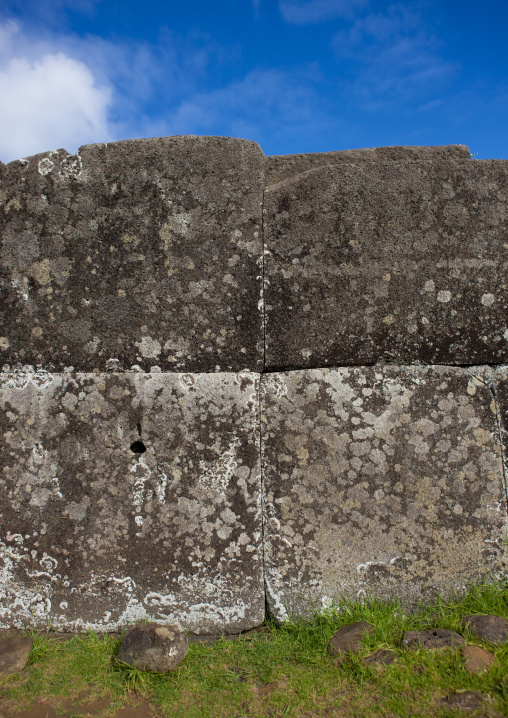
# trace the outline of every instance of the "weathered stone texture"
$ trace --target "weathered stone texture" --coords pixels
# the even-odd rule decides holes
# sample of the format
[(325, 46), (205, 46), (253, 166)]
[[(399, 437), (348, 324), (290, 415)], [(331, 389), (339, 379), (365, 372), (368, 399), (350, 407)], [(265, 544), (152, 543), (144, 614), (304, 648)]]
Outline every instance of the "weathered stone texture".
[(361, 161), (316, 167), (266, 188), (264, 208), (266, 303), (266, 367), (276, 369), (373, 364), (385, 360), (446, 364), (502, 363), (508, 361), (508, 161), (461, 161), (444, 156), (434, 161)]
[(393, 161), (399, 162), (429, 160), (470, 160), (470, 149), (464, 145), (444, 146), (392, 146), (338, 151), (268, 156), (265, 161), (266, 169), (266, 185), (269, 186), (315, 168), (320, 167), (356, 163), (365, 163)]
[(1, 537), (0, 626), (52, 626), (65, 630), (85, 629), (112, 630), (148, 615), (155, 621), (175, 624), (198, 633), (236, 632), (262, 623), (264, 613), (261, 540), (258, 376), (252, 373), (216, 374), (59, 374), (10, 372), (2, 375), (0, 504), (1, 508)]
[(4, 365), (30, 364), (58, 371), (70, 367), (84, 371), (159, 367), (164, 371), (233, 371), (261, 369), (263, 356), (260, 265), (262, 261), (261, 214), (264, 156), (258, 145), (246, 140), (212, 137), (173, 137), (85, 146), (73, 157), (62, 149), (11, 163), (4, 168), (0, 186), (0, 257), (1, 321), (0, 356)]
[(184, 633), (180, 632), (176, 626), (167, 625), (161, 626), (154, 623), (143, 623), (132, 627), (126, 632), (119, 650), (118, 656), (119, 660), (135, 667), (139, 670), (146, 670), (165, 673), (175, 669), (184, 659), (188, 651), (188, 640)]
[(29, 637), (17, 636), (9, 637), (0, 641), (0, 675), (4, 676), (19, 672), (25, 669), (33, 644), (33, 639)]
[(421, 630), (412, 630), (405, 632), (402, 642), (403, 648), (419, 648), (430, 649), (449, 648), (465, 644), (465, 638), (456, 632), (451, 630), (439, 629)]
[(414, 601), (425, 597), (427, 591), (453, 589), (503, 570), (506, 510), (499, 437), (490, 373), (485, 369), (380, 366), (272, 373), (262, 376), (262, 457), (265, 511), (265, 578), (270, 609), (278, 619), (328, 605), (335, 598), (368, 595)]
[(498, 416), (502, 445), (503, 462), (504, 470), (505, 485), (508, 495), (508, 366), (501, 366), (496, 368), (494, 373), (495, 379), (495, 387)]
[(491, 643), (504, 643), (508, 638), (508, 620), (499, 615), (478, 614), (480, 615), (469, 615), (465, 617), (462, 622), (464, 628), (470, 631), (473, 636), (478, 637)]

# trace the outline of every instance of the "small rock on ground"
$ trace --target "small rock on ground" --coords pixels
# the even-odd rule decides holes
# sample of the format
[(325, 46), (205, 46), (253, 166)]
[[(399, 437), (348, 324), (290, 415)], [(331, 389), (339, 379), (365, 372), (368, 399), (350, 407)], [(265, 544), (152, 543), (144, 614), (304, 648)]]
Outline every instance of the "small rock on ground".
[(394, 652), (387, 649), (378, 649), (368, 656), (363, 659), (364, 664), (367, 665), (374, 666), (389, 665), (396, 660), (396, 655)]
[(337, 656), (342, 653), (350, 652), (351, 653), (357, 652), (360, 648), (362, 639), (365, 633), (372, 633), (376, 628), (371, 624), (365, 621), (360, 621), (344, 626), (335, 633), (328, 643), (327, 651), (333, 655)]
[(457, 646), (465, 643), (464, 638), (459, 634), (453, 631), (445, 629), (431, 629), (433, 630), (411, 631), (407, 631), (404, 635), (402, 643), (405, 648), (418, 648), (431, 649)]
[(139, 670), (147, 670), (162, 673), (168, 672), (176, 668), (184, 659), (188, 651), (188, 641), (185, 635), (175, 626), (165, 626), (154, 623), (138, 624), (129, 629), (125, 635), (119, 650), (119, 660), (135, 667)]
[(463, 624), (464, 628), (468, 628), (472, 634), (491, 643), (501, 643), (507, 640), (508, 634), (508, 621), (502, 617), (494, 615), (468, 615), (463, 620)]
[(461, 647), (461, 652), (465, 660), (465, 667), (468, 672), (474, 674), (483, 672), (488, 670), (495, 660), (495, 656), (493, 654), (479, 646), (470, 645)]
[(0, 674), (7, 675), (22, 671), (26, 666), (31, 649), (33, 645), (33, 640), (27, 637), (15, 636), (0, 641)]
[(481, 693), (473, 691), (458, 691), (447, 696), (442, 702), (445, 705), (455, 709), (455, 708), (469, 710), (475, 710), (483, 706), (485, 702), (485, 698)]

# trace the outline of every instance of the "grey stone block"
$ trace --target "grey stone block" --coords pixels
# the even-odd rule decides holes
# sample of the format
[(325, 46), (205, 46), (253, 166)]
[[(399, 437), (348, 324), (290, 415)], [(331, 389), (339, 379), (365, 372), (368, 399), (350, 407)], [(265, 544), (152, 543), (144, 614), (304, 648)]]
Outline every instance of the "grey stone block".
[(414, 602), (437, 590), (460, 589), (469, 582), (502, 574), (504, 569), (506, 510), (499, 437), (491, 375), (486, 369), (382, 366), (312, 370), (265, 374), (262, 378), (262, 457), (265, 511), (265, 578), (270, 609), (279, 621), (289, 614), (306, 614), (327, 605), (343, 595), (350, 598), (370, 596)]
[(265, 161), (266, 169), (266, 185), (269, 186), (315, 168), (332, 165), (366, 163), (393, 161), (397, 162), (430, 160), (434, 161), (445, 160), (470, 160), (470, 149), (464, 145), (446, 145), (444, 146), (392, 146), (338, 151), (268, 156)]
[(0, 190), (0, 287), (2, 291), (0, 357), (4, 365), (29, 364), (60, 372), (69, 367), (82, 371), (159, 367), (162, 371), (233, 371), (261, 369), (263, 358), (263, 338), (260, 265), (262, 261), (261, 214), (264, 154), (257, 144), (246, 140), (212, 137), (171, 137), (85, 146), (73, 157), (62, 149), (13, 162), (3, 168)]
[(253, 373), (223, 374), (146, 374), (142, 373), (62, 374), (12, 372), (1, 376), (0, 426), (2, 430), (0, 482), (1, 542), (0, 626), (54, 627), (65, 631), (92, 629), (111, 631), (149, 615), (155, 621), (206, 634), (238, 632), (262, 623), (265, 609), (262, 569), (260, 492), (258, 375)]
[(508, 161), (461, 161), (444, 157), (435, 160), (346, 162), (311, 169), (266, 188), (264, 208), (266, 303), (266, 367), (272, 369), (364, 365), (385, 361), (421, 362), (431, 364), (471, 364), (508, 362), (508, 214)]

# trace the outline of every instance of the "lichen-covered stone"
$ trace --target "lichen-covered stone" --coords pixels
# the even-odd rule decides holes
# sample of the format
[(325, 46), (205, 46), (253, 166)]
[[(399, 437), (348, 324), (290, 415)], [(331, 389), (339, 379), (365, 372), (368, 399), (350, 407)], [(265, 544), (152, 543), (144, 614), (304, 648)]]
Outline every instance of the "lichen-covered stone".
[(462, 589), (468, 582), (495, 575), (503, 569), (506, 511), (500, 445), (491, 373), (486, 369), (407, 366), (366, 367), (312, 370), (265, 374), (262, 378), (262, 455), (265, 513), (265, 577), (269, 607), (279, 621), (292, 614), (308, 613), (344, 595), (351, 598), (368, 595), (416, 601), (437, 590)]
[(245, 140), (214, 137), (173, 137), (84, 146), (75, 156), (59, 150), (12, 162), (3, 168), (0, 178), (0, 288), (2, 293), (0, 355), (3, 365), (30, 364), (57, 371), (70, 367), (80, 371), (130, 369), (134, 364), (147, 371), (154, 365), (165, 371), (233, 371), (261, 369), (263, 353), (262, 311), (260, 307), (262, 247), (261, 220), (264, 154), (256, 143)]
[(367, 163), (393, 161), (400, 162), (430, 160), (434, 161), (445, 160), (470, 160), (470, 149), (464, 145), (446, 145), (444, 146), (393, 146), (324, 152), (267, 156), (265, 162), (265, 182), (268, 187), (272, 185), (312, 169), (332, 165)]
[(1, 430), (0, 493), (1, 529), (0, 626), (51, 626), (64, 630), (112, 630), (148, 616), (157, 622), (169, 623), (200, 633), (237, 632), (260, 624), (265, 614), (261, 546), (258, 375), (248, 372), (235, 374), (79, 373), (12, 372), (1, 375), (0, 426)]
[(419, 161), (352, 161), (318, 166), (268, 186), (265, 192), (264, 212), (266, 303), (266, 367), (273, 370), (327, 366), (366, 365), (385, 360), (434, 364), (497, 364), (508, 361), (508, 211), (508, 161), (463, 161), (445, 155), (432, 161), (423, 153)]

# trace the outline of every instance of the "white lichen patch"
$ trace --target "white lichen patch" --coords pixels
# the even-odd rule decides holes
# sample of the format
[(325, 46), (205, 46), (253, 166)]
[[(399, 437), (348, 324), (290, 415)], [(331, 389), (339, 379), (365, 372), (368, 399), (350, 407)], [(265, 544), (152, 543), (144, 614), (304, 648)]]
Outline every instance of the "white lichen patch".
[(53, 171), (55, 164), (49, 157), (45, 158), (38, 163), (38, 172), (43, 176), (45, 176)]
[(68, 154), (65, 158), (61, 161), (59, 169), (59, 175), (67, 179), (72, 178), (78, 179), (82, 174), (83, 169), (83, 165), (82, 160), (79, 154), (73, 155)]
[(451, 291), (447, 290), (440, 290), (437, 294), (436, 298), (438, 302), (443, 303), (448, 303), (451, 301), (452, 295)]
[(135, 343), (144, 359), (155, 359), (160, 356), (162, 350), (161, 343), (149, 336), (143, 336), (140, 342)]
[(204, 461), (200, 461), (200, 470), (199, 483), (206, 487), (211, 489), (218, 494), (225, 494), (226, 491), (238, 465), (236, 454), (236, 450), (240, 443), (238, 439), (234, 439), (229, 445), (228, 449), (222, 453), (219, 459), (210, 466)]

